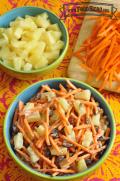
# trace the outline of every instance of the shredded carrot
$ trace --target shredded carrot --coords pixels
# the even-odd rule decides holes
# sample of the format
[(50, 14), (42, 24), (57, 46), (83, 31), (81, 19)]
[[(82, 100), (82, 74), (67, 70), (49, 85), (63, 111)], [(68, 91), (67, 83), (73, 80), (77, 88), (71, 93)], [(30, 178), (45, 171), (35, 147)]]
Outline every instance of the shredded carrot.
[(37, 139), (36, 146), (36, 147), (40, 149), (42, 146), (45, 140), (44, 136), (43, 138), (42, 138), (38, 140)]
[(60, 123), (59, 119), (58, 121), (55, 121), (55, 122), (51, 127), (49, 130), (50, 134), (51, 133), (53, 129), (61, 127), (64, 127), (64, 125)]
[[(99, 89), (102, 90), (108, 85), (112, 90), (113, 88), (112, 84), (114, 81), (118, 83), (118, 81), (115, 75), (116, 73), (117, 75), (119, 71), (120, 73), (120, 60), (119, 62), (120, 56), (120, 48), (119, 50), (120, 44), (120, 29), (119, 20), (111, 19), (108, 17), (98, 17), (100, 18), (96, 18), (96, 22), (93, 28), (93, 30), (90, 36), (88, 37), (77, 51), (72, 54), (81, 60), (80, 65), (83, 68), (88, 72), (88, 77), (89, 77), (92, 77), (92, 79), (97, 81), (100, 85)], [(118, 61), (117, 66), (115, 66), (117, 60), (118, 58)], [(89, 78), (87, 78), (87, 81), (90, 81)], [(117, 87), (116, 85), (115, 90)]]
[(67, 84), (68, 82), (69, 87), (75, 90), (76, 88), (77, 90), (76, 86), (73, 85), (69, 80), (70, 79), (66, 79)]
[(106, 145), (102, 146), (103, 147), (96, 149), (98, 150), (94, 150), (93, 149), (92, 154), (94, 154), (103, 150), (106, 148)]
[(88, 154), (86, 154), (77, 158), (78, 162), (80, 159), (86, 159), (90, 157), (92, 155)]
[(47, 145), (50, 145), (49, 136), (48, 126), (46, 122), (43, 121), (43, 124), (45, 128), (45, 136)]
[(67, 116), (66, 114), (67, 120), (69, 118), (72, 107), (70, 107), (67, 112)]
[(79, 130), (77, 136), (76, 135), (77, 141), (79, 143), (82, 133), (82, 130)]
[(91, 125), (89, 124), (83, 124), (80, 126), (74, 127), (74, 130), (84, 129), (87, 128), (91, 128)]
[(86, 106), (86, 118), (89, 119), (90, 115), (90, 110), (91, 110), (89, 106)]
[(67, 125), (68, 121), (64, 114), (63, 115), (62, 109), (60, 105), (58, 105), (58, 112), (61, 117), (62, 120), (68, 134), (70, 133), (70, 132)]
[(30, 159), (28, 155), (24, 152), (22, 150), (16, 149), (16, 150), (26, 161), (30, 162)]
[(78, 117), (73, 113), (71, 113), (71, 115), (74, 119), (78, 120)]
[(92, 121), (91, 122), (91, 118), (90, 121), (91, 127), (93, 134), (93, 139), (96, 146), (97, 149), (98, 147), (97, 135), (95, 127)]
[(52, 137), (50, 137), (50, 141), (52, 145), (56, 150), (59, 156), (59, 154), (60, 150), (58, 146), (55, 142)]
[(84, 138), (84, 135), (86, 131), (86, 129), (83, 129), (82, 132), (81, 139), (80, 137), (79, 143), (83, 143), (82, 142)]
[(58, 128), (59, 131), (63, 129), (64, 127), (64, 125), (62, 123)]
[(23, 129), (19, 124), (17, 124), (17, 128), (20, 130), (23, 135), (25, 139), (28, 143), (31, 143), (31, 141)]
[(34, 129), (34, 132), (33, 132), (36, 139), (39, 139), (39, 135)]
[(60, 87), (61, 92), (67, 93), (67, 91), (62, 84), (59, 84), (59, 89)]
[(47, 85), (43, 85), (42, 87), (44, 90), (45, 91), (52, 92), (52, 89)]
[(78, 93), (76, 92), (81, 92), (81, 89), (77, 88), (79, 89), (76, 89), (72, 91), (64, 96), (66, 98), (72, 95)]
[(69, 164), (73, 164), (71, 163), (75, 162), (75, 160), (77, 160), (78, 155), (79, 157), (80, 152), (78, 152), (80, 151), (76, 152), (73, 156), (68, 159)]
[(52, 160), (52, 164), (54, 164), (55, 160), (55, 156), (53, 156)]
[(29, 125), (28, 121), (26, 120), (28, 119), (24, 119), (24, 129), (25, 129), (27, 133), (29, 138), (32, 140), (33, 140), (34, 136), (34, 134), (30, 126)]
[(33, 144), (31, 146), (35, 153), (42, 159), (46, 162), (47, 162), (47, 164), (51, 166), (56, 167), (56, 165), (51, 162), (48, 158), (43, 155), (37, 150)]
[(67, 94), (64, 92), (53, 89), (53, 92), (60, 96), (65, 96)]
[(79, 116), (76, 123), (76, 126), (77, 128), (80, 124), (81, 120), (81, 116)]

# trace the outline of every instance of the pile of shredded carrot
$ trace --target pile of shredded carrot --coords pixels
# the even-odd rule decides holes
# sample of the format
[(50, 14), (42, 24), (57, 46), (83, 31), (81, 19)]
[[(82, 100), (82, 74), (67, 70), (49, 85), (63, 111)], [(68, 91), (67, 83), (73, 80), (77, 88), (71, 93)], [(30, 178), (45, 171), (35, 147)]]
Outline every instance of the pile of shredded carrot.
[[(38, 92), (28, 103), (34, 103), (34, 108), (28, 111), (26, 117), (25, 106), (27, 105), (20, 101), (18, 107), (15, 112), (13, 120), (13, 130), (12, 135), (11, 142), (17, 155), (23, 160), (29, 164), (33, 168), (38, 171), (54, 176), (58, 175), (73, 174), (78, 172), (77, 167), (77, 162), (84, 158), (88, 167), (94, 163), (100, 158), (107, 146), (107, 142), (105, 142), (109, 139), (110, 129), (108, 125), (103, 136), (102, 129), (106, 125), (107, 119), (104, 114), (102, 109), (91, 95), (90, 100), (81, 100), (81, 105), (85, 105), (86, 111), (83, 115), (78, 115), (75, 109), (74, 104), (76, 100), (75, 95), (78, 93), (83, 91), (83, 89), (75, 87), (68, 79), (66, 87), (59, 83), (59, 90), (51, 88), (47, 85), (43, 85)], [(93, 141), (89, 147), (86, 147), (81, 144), (84, 138), (84, 135), (87, 130), (91, 131), (93, 137)], [(14, 144), (14, 137), (18, 132), (22, 133), (23, 137), (23, 145), (21, 149), (15, 149)], [(27, 119), (28, 116), (36, 112), (37, 111), (42, 115), (40, 120), (29, 122)], [(32, 162), (29, 154), (27, 148), (30, 146), (34, 152), (40, 159), (35, 163)], [(101, 124), (97, 127), (93, 124), (92, 120), (92, 116), (95, 115), (100, 112), (101, 116)], [(65, 98), (70, 106), (66, 113), (64, 112), (62, 107), (58, 100), (61, 98)], [(42, 98), (42, 94), (50, 92), (48, 93), (53, 93), (56, 95), (50, 100)], [(45, 132), (44, 136), (40, 136), (38, 132), (36, 131), (36, 127), (39, 127), (40, 125), (44, 126)], [(70, 135), (70, 131), (69, 126), (72, 125), (72, 131), (75, 135), (74, 140)], [(52, 120), (53, 112), (57, 114), (58, 118), (54, 121)], [(61, 148), (67, 148), (67, 152), (60, 155)], [(56, 154), (52, 155), (50, 151), (51, 147), (55, 150)], [(87, 160), (90, 162), (87, 164)], [(63, 162), (63, 164), (59, 163)]]
[(112, 88), (112, 85), (113, 81), (117, 82), (116, 88), (120, 91), (120, 19), (111, 19), (108, 17), (97, 17), (96, 20), (95, 26), (93, 28), (91, 35), (85, 40), (83, 44), (73, 55), (77, 57), (82, 61), (81, 66), (89, 73), (88, 76), (88, 82), (92, 81), (92, 79), (96, 78), (96, 81), (101, 81), (100, 88), (100, 90), (104, 89), (106, 85)]

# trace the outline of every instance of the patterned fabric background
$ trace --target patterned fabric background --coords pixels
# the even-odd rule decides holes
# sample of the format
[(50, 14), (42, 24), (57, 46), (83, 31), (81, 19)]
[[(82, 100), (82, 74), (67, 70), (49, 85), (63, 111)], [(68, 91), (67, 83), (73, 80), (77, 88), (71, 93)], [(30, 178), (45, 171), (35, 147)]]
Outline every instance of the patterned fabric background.
[[(0, 181), (35, 181), (35, 178), (33, 178), (29, 176), (14, 163), (10, 156), (9, 156), (4, 143), (3, 136), (3, 127), (4, 117), (9, 105), (16, 95), (23, 89), (34, 82), (38, 81), (39, 80), (25, 81), (21, 81), (11, 77), (2, 72), (0, 72)], [(117, 129), (117, 133), (115, 143), (111, 153), (108, 158), (103, 165), (88, 177), (81, 179), (84, 181), (120, 181), (120, 96), (116, 94), (110, 93), (109, 93), (105, 91), (102, 93), (108, 101), (111, 106), (115, 116)], [(64, 3), (75, 2), (79, 2), (76, 0), (34, 0), (1, 0), (0, 3), (0, 15), (13, 8), (23, 6), (37, 6), (52, 10), (53, 11), (58, 15), (60, 16), (60, 8)], [(72, 52), (73, 48), (75, 44), (78, 33), (82, 22), (82, 18), (77, 18), (73, 17), (75, 18), (69, 18), (65, 20), (69, 33), (70, 39), (70, 43), (68, 52), (64, 60), (61, 64), (58, 69), (54, 70), (52, 74), (42, 77), (41, 79), (44, 79), (54, 77), (62, 77), (67, 76), (66, 73), (67, 68)]]

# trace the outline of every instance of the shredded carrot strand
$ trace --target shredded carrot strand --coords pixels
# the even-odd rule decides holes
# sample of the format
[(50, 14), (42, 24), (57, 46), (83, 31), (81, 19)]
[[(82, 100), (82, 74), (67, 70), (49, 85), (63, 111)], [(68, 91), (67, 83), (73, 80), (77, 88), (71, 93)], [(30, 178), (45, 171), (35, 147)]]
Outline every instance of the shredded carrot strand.
[(24, 152), (22, 150), (16, 149), (16, 150), (26, 161), (30, 162), (30, 159), (28, 155)]
[(24, 129), (26, 129), (26, 131), (31, 140), (34, 138), (34, 134), (30, 126), (29, 125), (28, 121), (26, 120), (28, 119), (24, 119)]
[(50, 137), (50, 141), (52, 145), (56, 150), (59, 155), (60, 150), (58, 146), (55, 142), (52, 137)]

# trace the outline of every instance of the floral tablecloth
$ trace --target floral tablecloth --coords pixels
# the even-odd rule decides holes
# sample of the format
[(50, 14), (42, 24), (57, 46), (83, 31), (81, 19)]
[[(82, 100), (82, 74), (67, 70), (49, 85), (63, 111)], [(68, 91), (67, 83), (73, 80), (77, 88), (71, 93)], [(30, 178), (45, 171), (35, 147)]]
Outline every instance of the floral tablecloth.
[[(21, 81), (11, 77), (0, 71), (0, 181), (35, 181), (35, 178), (33, 178), (29, 176), (21, 169), (16, 165), (9, 155), (6, 149), (3, 137), (3, 127), (4, 117), (9, 105), (16, 95), (17, 94), (22, 90), (22, 89), (39, 80), (25, 81)], [(120, 95), (115, 94), (104, 91), (102, 93), (108, 101), (114, 113), (116, 121), (116, 125), (117, 129), (116, 138), (113, 149), (108, 158), (100, 168), (98, 169), (88, 177), (83, 178), (82, 180), (85, 181), (120, 181)], [(24, 0), (1, 0), (0, 3), (0, 15), (13, 8), (23, 6), (37, 6), (46, 8), (51, 10), (60, 16), (61, 12), (61, 8), (63, 4), (67, 3), (80, 2), (80, 0), (76, 1), (76, 0)], [(59, 67), (50, 74), (43, 77), (40, 79), (43, 79), (55, 77), (62, 77), (67, 76), (66, 72), (67, 68), (72, 52), (73, 48), (75, 44), (76, 40), (82, 21), (83, 18), (77, 17), (66, 18), (65, 22), (69, 31), (70, 43), (68, 52), (64, 60)]]

